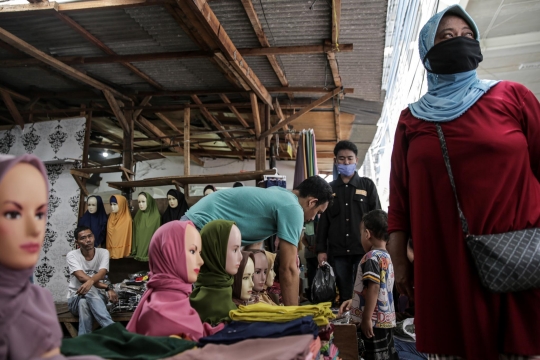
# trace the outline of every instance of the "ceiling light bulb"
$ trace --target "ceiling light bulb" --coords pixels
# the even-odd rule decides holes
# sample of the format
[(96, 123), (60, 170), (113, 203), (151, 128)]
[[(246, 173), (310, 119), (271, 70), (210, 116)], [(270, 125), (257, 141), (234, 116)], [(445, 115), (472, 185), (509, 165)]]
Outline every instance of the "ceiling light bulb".
[(104, 151), (102, 155), (104, 156), (102, 157), (108, 157), (109, 155), (107, 151)]

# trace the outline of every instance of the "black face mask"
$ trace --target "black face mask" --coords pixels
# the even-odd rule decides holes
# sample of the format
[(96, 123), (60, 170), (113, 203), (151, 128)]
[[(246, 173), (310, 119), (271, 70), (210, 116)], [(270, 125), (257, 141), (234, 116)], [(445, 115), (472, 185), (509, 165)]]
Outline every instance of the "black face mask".
[[(461, 36), (446, 40), (441, 42), (433, 46), (427, 53), (423, 60), (424, 66), (428, 72), (439, 74), (452, 74), (464, 72), (476, 69), (483, 58), (481, 53), (479, 41), (466, 37)], [(426, 67), (426, 60), (429, 60), (429, 65), (431, 70)]]

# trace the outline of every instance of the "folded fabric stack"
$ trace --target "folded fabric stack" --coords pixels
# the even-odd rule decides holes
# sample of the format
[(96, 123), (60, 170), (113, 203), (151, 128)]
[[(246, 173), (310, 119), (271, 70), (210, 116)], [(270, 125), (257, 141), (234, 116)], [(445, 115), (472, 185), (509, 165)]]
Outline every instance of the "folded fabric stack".
[(315, 323), (319, 326), (324, 326), (329, 323), (329, 319), (335, 318), (335, 316), (330, 309), (331, 303), (329, 302), (314, 305), (296, 306), (274, 306), (262, 303), (260, 303), (249, 305), (240, 305), (237, 310), (231, 310), (229, 315), (232, 320), (250, 322), (273, 322), (277, 323), (290, 321), (296, 319), (307, 316), (312, 316)]

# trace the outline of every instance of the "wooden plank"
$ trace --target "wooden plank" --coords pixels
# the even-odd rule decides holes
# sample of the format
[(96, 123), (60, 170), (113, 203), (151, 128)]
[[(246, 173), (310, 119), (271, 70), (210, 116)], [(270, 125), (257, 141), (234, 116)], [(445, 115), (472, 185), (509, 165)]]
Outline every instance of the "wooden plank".
[(184, 111), (184, 175), (186, 176), (190, 175), (190, 146), (190, 108), (185, 108)]
[(78, 336), (78, 332), (72, 324), (68, 322), (63, 322), (63, 323), (71, 337), (74, 338)]
[(80, 169), (74, 170), (76, 169), (71, 169), (69, 174), (80, 177), (87, 179), (91, 177), (87, 172), (80, 171)]
[(94, 0), (90, 1), (85, 1), (60, 4), (54, 1), (47, 1), (31, 4), (25, 4), (1, 6), (0, 9), (0, 13), (5, 13), (28, 12), (48, 10), (53, 10), (62, 12), (67, 11), (76, 11), (96, 9), (115, 8), (122, 8), (136, 6), (146, 6), (170, 3), (172, 0)]
[[(270, 112), (270, 108), (268, 105), (264, 105), (264, 122), (265, 126), (264, 127), (265, 131), (271, 128), (271, 121)], [(272, 135), (270, 135), (265, 138), (265, 145), (266, 147), (270, 147)]]
[(172, 130), (176, 132), (180, 135), (184, 135), (184, 133), (177, 127), (174, 124), (168, 117), (161, 113), (157, 112), (154, 114), (161, 120), (167, 124)]
[(338, 106), (335, 106), (334, 109), (334, 117), (336, 136), (336, 140), (338, 143), (341, 139), (340, 119), (340, 110)]
[[(139, 106), (147, 106), (152, 98), (152, 96), (145, 96), (141, 102), (140, 101)], [(134, 119), (137, 119), (143, 110), (144, 109), (138, 109), (134, 111), (133, 115)]]
[(329, 63), (334, 82), (335, 86), (338, 87), (342, 87), (342, 82), (340, 74), (339, 76), (339, 71), (337, 61), (334, 52), (328, 52), (327, 55), (327, 59)]
[(206, 30), (213, 38), (229, 62), (242, 77), (243, 79), (264, 103), (272, 106), (272, 98), (264, 86), (254, 72), (243, 58), (236, 47), (211, 9), (206, 0), (177, 0), (177, 3), (184, 12), (187, 7), (193, 11)]
[[(124, 180), (133, 180), (133, 174), (132, 170), (134, 165), (133, 155), (134, 145), (134, 127), (133, 111), (129, 110), (124, 110), (123, 112), (124, 120), (126, 121), (127, 125), (123, 132), (123, 147), (122, 152), (123, 166), (120, 167)], [(132, 193), (128, 192), (127, 200), (131, 200), (131, 194)]]
[(257, 103), (257, 99), (256, 95), (252, 92), (250, 92), (250, 97), (251, 101), (253, 118), (256, 138), (259, 138), (261, 133), (261, 120), (259, 112), (259, 108)]
[(243, 89), (247, 91), (251, 90), (250, 86), (246, 82), (242, 77), (227, 60), (221, 52), (217, 51), (212, 59), (214, 64), (219, 67), (224, 74), (229, 80), (232, 83), (239, 88)]
[(74, 174), (72, 174), (72, 176), (79, 187), (80, 189), (82, 194), (84, 194), (84, 196), (88, 196), (89, 194), (88, 189), (87, 191), (86, 186), (85, 184), (80, 177)]
[[(104, 52), (109, 55), (117, 55), (114, 51), (107, 46), (100, 40), (93, 35), (87, 30), (75, 21), (68, 16), (60, 13), (56, 13), (55, 15), (73, 29), (94, 45)], [(163, 90), (164, 88), (158, 83), (151, 78), (146, 74), (137, 68), (133, 65), (127, 62), (120, 63), (126, 68), (144, 80), (151, 85), (158, 89)]]
[[(192, 90), (171, 91), (149, 92), (140, 92), (135, 95), (142, 96), (146, 96), (161, 97), (165, 96), (169, 97), (173, 96), (185, 96), (194, 94), (197, 95), (208, 95), (231, 94), (245, 94), (247, 91), (236, 89), (226, 89), (204, 90), (197, 90)], [(333, 91), (335, 88), (311, 87), (269, 87), (267, 89), (269, 93), (315, 93), (325, 94)], [(69, 94), (54, 93), (32, 92), (31, 95), (38, 96), (45, 98), (50, 97), (58, 98), (63, 97), (69, 98)], [(344, 88), (342, 93), (347, 94), (354, 93), (354, 88)]]
[(130, 101), (132, 100), (119, 92), (108, 86), (65, 64), (61, 62), (49, 55), (39, 50), (33, 46), (19, 38), (2, 28), (0, 28), (0, 39), (15, 48), (35, 58), (69, 76), (100, 90), (107, 90), (117, 97)]
[[(306, 54), (319, 54), (326, 53), (333, 50), (331, 45), (309, 45), (307, 46), (285, 46), (279, 47), (257, 48), (244, 48), (238, 49), (241, 54), (246, 57), (251, 56), (285, 55)], [(338, 48), (340, 52), (353, 52), (353, 44), (339, 44)]]
[(115, 116), (119, 122), (125, 132), (130, 130), (129, 125), (126, 119), (125, 119), (123, 111), (121, 110), (117, 101), (111, 93), (106, 89), (104, 89), (103, 92), (104, 95)]
[(0, 92), (2, 99), (15, 122), (17, 124), (23, 129), (25, 124), (24, 120), (18, 109), (13, 101), (11, 94), (4, 90), (0, 90)]
[(287, 125), (293, 121), (304, 115), (310, 111), (314, 108), (321, 104), (340, 93), (341, 88), (337, 88), (331, 93), (327, 94), (310, 104), (310, 105), (303, 108), (297, 113), (291, 116), (281, 123), (275, 125), (269, 130), (261, 134), (261, 137), (264, 137), (277, 131), (284, 126)]
[(265, 169), (266, 153), (265, 140), (262, 138), (256, 142), (256, 146), (255, 165), (256, 170), (261, 171)]
[(246, 181), (255, 179), (264, 175), (276, 175), (275, 169), (267, 169), (260, 171), (250, 171), (238, 173), (225, 174), (207, 175), (178, 176), (153, 178), (126, 182), (108, 182), (109, 186), (118, 188), (135, 187), (161, 186), (174, 185), (173, 180), (183, 185), (198, 184), (205, 184), (212, 183), (216, 184), (240, 181)]
[[(229, 107), (229, 108), (237, 118), (238, 120), (244, 127), (249, 128), (250, 126), (239, 112), (235, 106), (231, 105)], [(225, 94), (219, 94), (220, 98), (222, 99), (224, 103), (228, 104), (231, 104), (231, 102)], [(252, 129), (248, 129), (250, 134), (255, 134), (255, 133)]]
[[(337, 44), (339, 44), (340, 20), (341, 20), (341, 0), (332, 0), (332, 36), (331, 40), (332, 46), (333, 51), (339, 51), (337, 50), (333, 50), (337, 48)], [(336, 86), (338, 86), (337, 83)]]
[(2, 91), (8, 93), (13, 99), (25, 102), (27, 103), (31, 101), (31, 99), (10, 89), (3, 86), (0, 86), (0, 91)]
[[(123, 172), (127, 172), (131, 175), (133, 175), (132, 171), (122, 166), (113, 166), (112, 167), (108, 167), (86, 168), (82, 168), (74, 170), (70, 170), (71, 174), (77, 174), (77, 176), (84, 176), (80, 174), (87, 174), (85, 175), (92, 174), (112, 173)], [(90, 177), (89, 175), (88, 178)]]

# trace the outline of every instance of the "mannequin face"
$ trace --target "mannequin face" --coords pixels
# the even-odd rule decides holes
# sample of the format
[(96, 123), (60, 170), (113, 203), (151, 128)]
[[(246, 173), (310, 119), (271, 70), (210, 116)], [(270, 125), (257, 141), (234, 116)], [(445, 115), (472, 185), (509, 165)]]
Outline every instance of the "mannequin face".
[(214, 192), (214, 190), (212, 189), (208, 189), (204, 192), (204, 196), (206, 196)]
[(192, 226), (187, 226), (185, 236), (185, 251), (187, 270), (188, 283), (193, 283), (197, 281), (198, 274), (200, 269), (204, 262), (200, 255), (202, 248), (202, 244), (201, 237), (197, 230)]
[(241, 299), (242, 300), (249, 300), (251, 296), (254, 285), (252, 277), (253, 277), (254, 271), (254, 265), (253, 261), (250, 257), (246, 264), (243, 275), (242, 280)]
[(229, 236), (227, 249), (226, 264), (226, 272), (231, 275), (235, 275), (238, 271), (242, 259), (241, 248), (241, 235), (240, 231), (236, 225), (233, 225)]
[(167, 197), (168, 199), (168, 203), (171, 208), (176, 208), (178, 205), (178, 199), (177, 199), (173, 196), (172, 195), (168, 195)]
[(140, 210), (145, 211), (147, 208), (147, 199), (145, 195), (141, 194), (138, 197), (138, 202), (139, 208)]
[(254, 290), (259, 292), (263, 290), (267, 277), (268, 266), (268, 262), (265, 253), (254, 253), (255, 261), (255, 271), (253, 277), (254, 286), (253, 287)]
[(47, 189), (45, 180), (40, 172), (32, 165), (25, 163), (19, 163), (8, 171), (0, 183), (0, 264), (12, 269), (21, 270), (35, 266), (39, 258), (41, 247), (43, 243), (47, 217)]
[(273, 269), (274, 268), (269, 268), (271, 269), (268, 269), (266, 281), (266, 286), (269, 287), (273, 285), (275, 277), (275, 273)]
[(110, 204), (112, 213), (118, 213), (119, 209), (119, 207), (117, 203), (111, 202)]
[(89, 213), (93, 214), (97, 212), (97, 198), (93, 197), (90, 197), (87, 202), (87, 206), (88, 210)]

